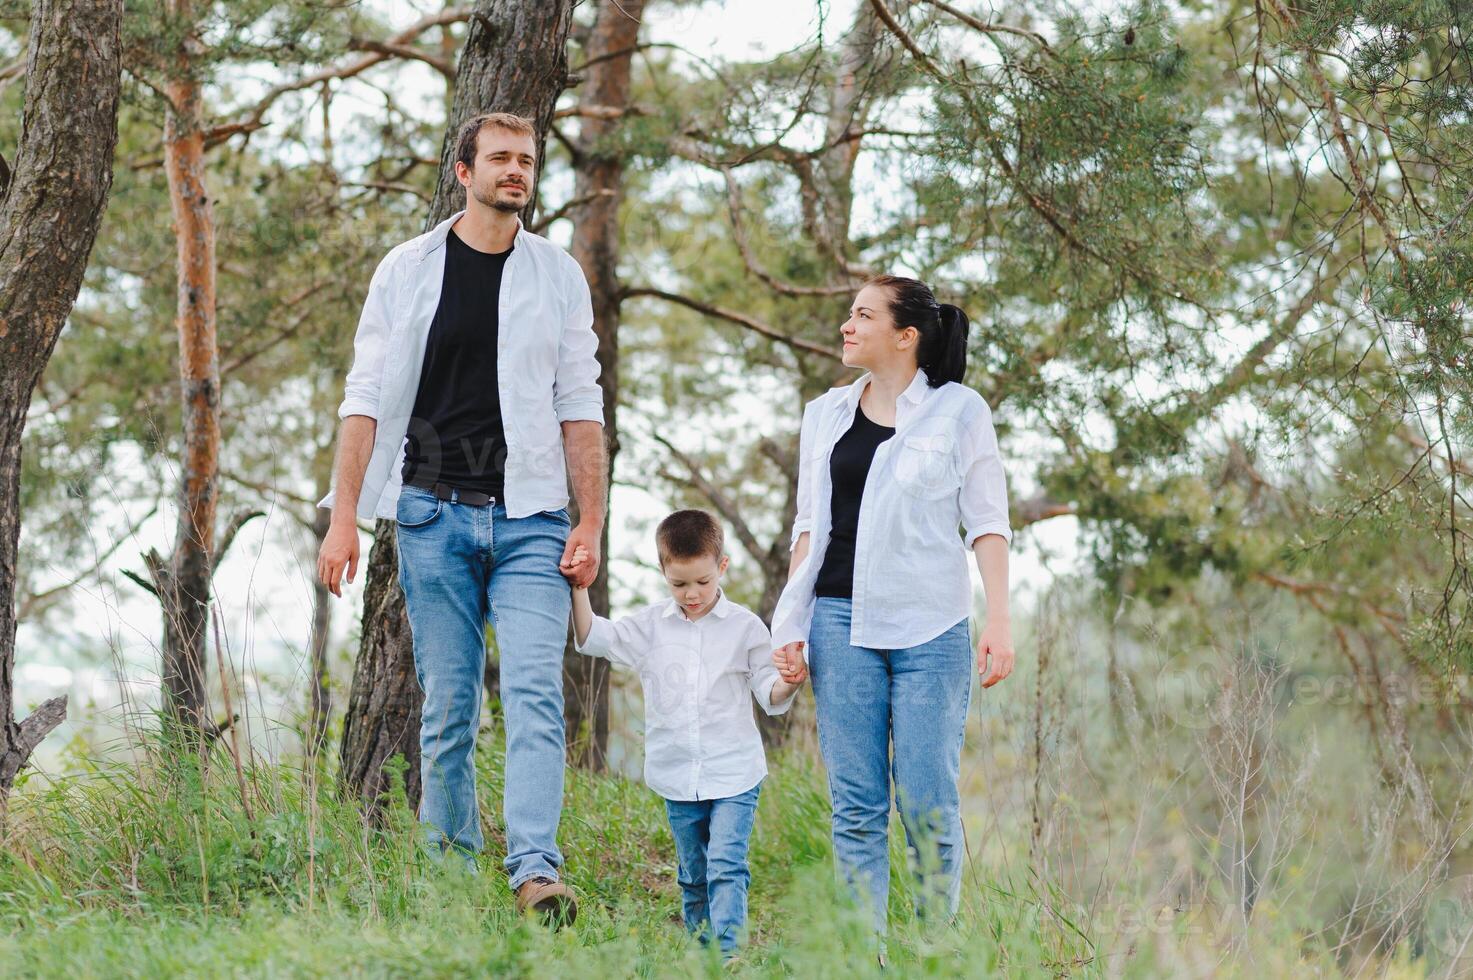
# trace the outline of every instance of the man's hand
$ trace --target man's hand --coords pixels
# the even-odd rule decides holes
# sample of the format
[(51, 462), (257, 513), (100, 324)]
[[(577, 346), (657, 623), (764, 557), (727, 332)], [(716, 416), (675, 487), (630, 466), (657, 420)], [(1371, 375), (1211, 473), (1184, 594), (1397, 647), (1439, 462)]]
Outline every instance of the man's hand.
[(1005, 623), (996, 624), (989, 622), (979, 638), (977, 649), (977, 664), (983, 688), (989, 688), (1008, 676), (1014, 670), (1015, 654), (1009, 625)]
[(346, 567), (347, 582), (352, 583), (355, 578), (360, 556), (357, 526), (351, 520), (344, 522), (334, 521), (330, 526), (321, 546), (318, 559), (318, 578), (334, 596), (341, 597), (342, 577)]
[(600, 548), (601, 528), (581, 523), (570, 532), (559, 569), (574, 588), (587, 589), (596, 576), (600, 562)]
[(800, 684), (808, 678), (808, 669), (801, 652), (806, 641), (793, 641), (773, 651), (773, 660), (783, 681), (793, 684)]
[(581, 587), (571, 581), (578, 568), (589, 561), (589, 555), (587, 547), (579, 544), (570, 560), (560, 567), (560, 571), (570, 579), (570, 583), (575, 590), (586, 590), (586, 587)]

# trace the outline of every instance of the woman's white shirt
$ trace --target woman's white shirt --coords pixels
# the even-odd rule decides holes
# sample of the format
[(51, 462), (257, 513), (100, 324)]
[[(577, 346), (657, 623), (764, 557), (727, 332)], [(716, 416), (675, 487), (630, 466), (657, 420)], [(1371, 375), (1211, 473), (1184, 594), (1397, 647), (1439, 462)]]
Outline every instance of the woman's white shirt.
[[(998, 534), (1011, 542), (1006, 484), (989, 406), (976, 391), (953, 381), (932, 389), (920, 370), (896, 402), (895, 434), (877, 448), (864, 486), (856, 532), (850, 644), (877, 649), (905, 649), (935, 638), (971, 613), (971, 588), (968, 558), (973, 541), (984, 534)], [(829, 461), (833, 446), (851, 425), (857, 404), (872, 375), (866, 374), (850, 385), (831, 389), (805, 406), (800, 437), (799, 478), (792, 547), (806, 531), (810, 536), (810, 549), (782, 591), (773, 616), (772, 644), (775, 649), (794, 641), (807, 640), (815, 601), (815, 582), (830, 538), (832, 489)]]

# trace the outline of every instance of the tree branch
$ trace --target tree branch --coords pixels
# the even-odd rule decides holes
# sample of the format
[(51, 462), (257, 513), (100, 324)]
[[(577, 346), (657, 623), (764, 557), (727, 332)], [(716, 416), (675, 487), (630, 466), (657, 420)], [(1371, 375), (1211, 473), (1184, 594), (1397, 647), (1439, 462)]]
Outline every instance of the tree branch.
[(754, 559), (761, 561), (767, 549), (761, 546), (734, 500), (711, 482), (696, 462), (659, 434), (652, 432), (652, 438), (659, 443), (689, 472), (690, 476), (685, 482), (707, 497), (726, 522), (732, 526), (743, 546)]
[(211, 574), (217, 571), (219, 567), (235, 538), (244, 525), (254, 518), (265, 516), (263, 511), (246, 508), (236, 512), (225, 529), (211, 559)]
[(587, 118), (608, 121), (614, 121), (624, 118), (650, 115), (649, 111), (641, 107), (633, 105), (626, 107), (579, 103), (556, 110), (552, 118)]
[[(469, 20), (472, 12), (459, 8), (455, 8), (436, 14), (428, 15), (378, 45), (385, 50), (373, 50), (360, 58), (276, 85), (267, 91), (265, 95), (233, 122), (223, 124), (207, 131), (205, 135), (207, 148), (237, 133), (248, 133), (263, 127), (265, 113), (281, 97), (292, 92), (314, 87), (327, 80), (351, 78), (397, 55), (403, 57), (397, 49), (407, 46), (420, 35), (432, 28)], [(430, 57), (414, 49), (414, 56), (420, 60)]]
[[(220, 373), (224, 375), (230, 375), (253, 360), (294, 335), (318, 307), (313, 305), (298, 313), (294, 320), (275, 334), (275, 335), (252, 350), (234, 356), (222, 366)], [(281, 305), (286, 308), (294, 308), (310, 299), (330, 285), (332, 280), (325, 279), (305, 287), (292, 296), (285, 299)], [(222, 359), (227, 355), (234, 355), (234, 350), (228, 349), (221, 351)]]
[(763, 437), (758, 444), (758, 450), (778, 467), (790, 481), (796, 481), (798, 474), (798, 467), (796, 453), (783, 447), (769, 437)]
[(985, 33), (1002, 33), (1027, 39), (1049, 55), (1056, 58), (1057, 54), (1042, 35), (1025, 29), (984, 21), (964, 12), (941, 0), (924, 0), (929, 4), (951, 15), (975, 30)]
[(728, 204), (733, 230), (733, 238), (748, 269), (772, 289), (782, 294), (792, 296), (830, 296), (851, 294), (857, 288), (856, 284), (838, 284), (826, 286), (803, 286), (780, 281), (762, 266), (751, 249), (744, 222), (741, 217), (741, 191), (730, 166), (720, 168), (727, 187)]
[(529, 230), (535, 233), (540, 234), (555, 221), (561, 219), (574, 210), (585, 205), (602, 196), (614, 196), (616, 192), (611, 189), (605, 188), (592, 193), (573, 198), (548, 214), (540, 217)]
[(28, 759), (34, 750), (47, 735), (66, 719), (68, 696), (62, 695), (47, 700), (37, 707), (19, 726), (18, 736), (14, 746), (14, 752), (22, 759)]
[(454, 68), (449, 61), (435, 54), (412, 45), (366, 39), (350, 39), (347, 45), (347, 50), (360, 50), (408, 60), (416, 60), (425, 63), (448, 79), (454, 80)]
[(711, 305), (677, 294), (651, 288), (629, 288), (624, 291), (624, 298), (648, 296), (662, 299), (691, 309), (709, 316), (737, 324), (772, 340), (795, 349), (818, 355), (836, 361), (841, 361), (840, 355), (826, 347), (785, 334), (773, 327), (744, 314)]
[(1053, 518), (1077, 514), (1076, 506), (1072, 503), (1054, 500), (1041, 493), (1030, 498), (1014, 503), (1012, 507), (1013, 526), (1018, 529)]
[(129, 569), (121, 569), (120, 573), (157, 598), (159, 597), (159, 592), (156, 586), (135, 572)]
[(97, 556), (89, 569), (54, 587), (39, 592), (27, 594), (18, 604), (17, 617), (18, 621), (25, 621), (50, 599), (74, 587), (85, 579), (98, 573), (102, 566), (126, 541), (130, 540), (140, 527), (158, 511), (159, 505), (156, 500), (150, 510), (137, 521), (131, 523), (129, 527), (109, 546)]

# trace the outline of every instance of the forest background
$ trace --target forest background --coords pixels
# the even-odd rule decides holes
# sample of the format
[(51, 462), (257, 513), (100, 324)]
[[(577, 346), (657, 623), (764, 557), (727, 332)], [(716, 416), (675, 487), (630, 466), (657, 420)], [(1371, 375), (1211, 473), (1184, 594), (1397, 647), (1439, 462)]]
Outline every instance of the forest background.
[[(564, 967), (666, 976), (717, 968), (679, 934), (670, 841), (640, 783), (639, 685), (569, 654), (569, 875), (591, 907), (576, 932), (552, 937), (514, 922), (495, 875), (467, 883), (417, 869), (407, 815), (418, 793), (411, 739), (417, 713), (389, 526), (364, 524), (365, 566), (341, 603), (312, 581), (345, 370), (368, 277), (384, 252), (452, 210), (445, 132), (475, 109), (514, 108), (546, 122), (545, 164), (528, 225), (571, 249), (588, 273), (598, 317), (613, 475), (606, 563), (594, 601), (617, 615), (659, 595), (652, 522), (679, 505), (713, 509), (729, 529), (729, 594), (769, 617), (786, 574), (801, 405), (854, 375), (837, 362), (837, 327), (858, 284), (877, 271), (917, 274), (973, 317), (968, 380), (992, 404), (1011, 486), (1017, 674), (975, 696), (963, 769), (970, 880), (956, 930), (904, 921), (905, 881), (897, 876), (898, 969), (957, 975), (1473, 975), (1473, 728), (1467, 556), (1473, 72), (1463, 6), (1438, 2), (978, 3), (974, 0), (414, 2), (142, 0), (111, 21), (107, 0), (0, 4), (0, 154), (10, 234), (25, 232), (27, 119), (42, 120), (44, 54), (71, 27), (116, 73), (116, 111), (76, 113), (79, 151), (116, 132), (105, 207), (79, 208), (81, 289), (14, 422), (20, 547), (5, 570), (14, 632), (0, 630), (3, 819), (0, 966), (8, 974), (521, 972), (553, 958)], [(825, 790), (806, 699), (791, 722), (764, 728), (774, 763), (756, 839), (752, 973), (868, 971), (859, 925), (831, 900)], [(488, 839), (500, 838), (494, 655), (481, 758)], [(96, 76), (57, 72), (49, 98), (91, 106)], [(0, 280), (18, 305), (25, 290), (0, 247)]]

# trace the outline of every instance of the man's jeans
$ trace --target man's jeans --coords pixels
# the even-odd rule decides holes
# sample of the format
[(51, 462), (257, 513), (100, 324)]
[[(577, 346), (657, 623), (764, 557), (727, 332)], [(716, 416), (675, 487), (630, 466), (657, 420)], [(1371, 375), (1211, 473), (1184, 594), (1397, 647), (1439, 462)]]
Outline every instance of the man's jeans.
[(506, 733), (504, 809), (508, 851), (505, 863), (513, 889), (536, 875), (556, 880), (562, 857), (555, 843), (562, 803), (565, 756), (562, 663), (571, 606), (570, 585), (558, 569), (571, 525), (565, 509), (509, 520), (501, 502), (483, 506), (440, 500), (427, 490), (405, 485), (396, 512), (399, 572), (412, 633), (417, 677), (425, 696), (420, 736), (422, 791), (421, 817), (429, 843), (441, 848), (453, 845), (470, 857), (483, 848), (472, 755), (482, 707), (487, 618), (496, 632)]
[(683, 895), (683, 915), (686, 928), (706, 943), (714, 932), (723, 956), (732, 956), (741, 942), (745, 929), (750, 872), (746, 859), (761, 783), (737, 796), (692, 802), (666, 800), (667, 813), (675, 841), (679, 866), (678, 879)]
[(919, 646), (898, 650), (878, 650), (850, 646), (851, 599), (817, 597), (808, 643), (808, 656), (816, 707), (820, 748), (828, 774), (832, 805), (832, 832), (837, 863), (850, 887), (872, 914), (877, 932), (885, 933), (889, 887), (889, 827), (892, 775), (912, 862), (918, 878), (918, 915), (941, 910), (954, 915), (958, 907), (964, 854), (958, 790), (961, 751), (974, 665), (967, 621), (963, 619), (940, 636)]

